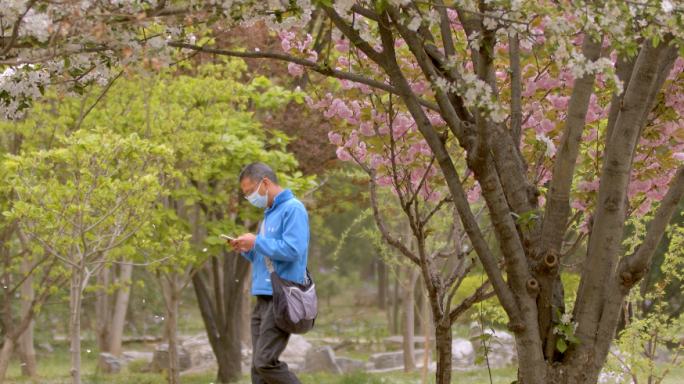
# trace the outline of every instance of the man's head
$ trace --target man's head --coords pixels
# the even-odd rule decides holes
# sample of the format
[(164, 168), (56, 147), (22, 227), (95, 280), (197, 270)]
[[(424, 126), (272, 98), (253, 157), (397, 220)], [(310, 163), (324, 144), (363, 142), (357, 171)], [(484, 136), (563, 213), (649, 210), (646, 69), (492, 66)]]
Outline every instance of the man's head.
[(269, 166), (260, 162), (256, 162), (248, 165), (243, 169), (239, 177), (239, 182), (242, 190), (248, 199), (257, 191), (257, 195), (254, 195), (254, 199), (263, 196), (267, 196), (267, 201), (266, 206), (270, 207), (273, 203), (273, 198), (282, 191), (282, 190), (277, 181), (277, 176)]

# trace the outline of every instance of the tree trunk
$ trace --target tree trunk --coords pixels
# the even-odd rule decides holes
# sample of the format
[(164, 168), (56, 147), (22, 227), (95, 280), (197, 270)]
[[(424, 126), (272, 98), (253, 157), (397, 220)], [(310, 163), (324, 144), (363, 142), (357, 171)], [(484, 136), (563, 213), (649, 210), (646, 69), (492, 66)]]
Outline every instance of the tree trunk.
[(387, 281), (387, 268), (382, 259), (377, 259), (378, 283), (378, 302), (377, 304), (379, 309), (383, 310), (387, 310), (387, 290), (388, 286)]
[[(203, 270), (206, 280), (214, 282), (214, 288), (207, 285), (202, 277), (203, 273), (196, 273), (192, 280), (199, 307), (211, 346), (216, 357), (218, 366), (217, 383), (231, 383), (236, 381), (242, 376), (241, 355), (241, 338), (243, 323), (242, 319), (246, 279), (251, 264), (243, 257), (231, 252), (223, 251), (223, 262), (221, 266), (217, 257), (211, 257), (212, 267)], [(209, 278), (208, 273), (212, 273), (213, 277)], [(219, 275), (219, 269), (222, 269), (223, 273)]]
[[(109, 352), (116, 356), (119, 356), (121, 352), (123, 333), (129, 300), (132, 287), (124, 288), (123, 287), (119, 289), (113, 314), (113, 318), (107, 344), (109, 348)], [(125, 284), (131, 279), (133, 266), (129, 264), (122, 264), (120, 267), (119, 283)]]
[(415, 336), (414, 317), (415, 313), (414, 304), (414, 288), (419, 274), (410, 266), (405, 266), (405, 281), (406, 289), (402, 305), (402, 323), (403, 345), (404, 372), (408, 373), (415, 371), (415, 355), (414, 340)]
[(252, 269), (252, 265), (250, 264), (244, 280), (242, 296), (243, 296), (242, 312), (241, 325), (241, 331), (242, 335), (241, 340), (248, 346), (252, 346), (251, 339), (251, 331), (250, 322), (252, 310), (252, 298), (251, 293), (252, 277), (251, 273)]
[(169, 342), (169, 384), (180, 384), (180, 363), (178, 360), (178, 307), (179, 297), (175, 284), (170, 284), (169, 301), (167, 304), (168, 307), (165, 321), (168, 326), (166, 328), (167, 335), (166, 336)]
[(437, 363), (436, 384), (447, 384), (451, 383), (452, 345), (451, 347), (452, 341), (451, 326), (446, 327), (437, 323), (435, 332), (436, 336)]
[(15, 342), (9, 337), (5, 337), (4, 344), (2, 350), (0, 353), (0, 384), (4, 383), (6, 374), (14, 349)]
[(399, 314), (399, 280), (397, 276), (395, 276), (394, 283), (394, 288), (392, 298), (391, 327), (390, 331), (392, 335), (396, 335), (400, 332), (398, 330), (399, 328), (399, 318), (398, 320)]
[[(81, 282), (83, 281), (83, 270), (72, 267), (71, 273), (70, 302), (70, 342), (71, 364), (70, 372), (73, 384), (81, 384), (81, 356), (80, 333), (80, 315), (82, 292)], [(75, 258), (71, 259), (76, 262)]]
[(107, 289), (109, 285), (109, 280), (110, 268), (102, 268), (97, 278), (97, 283), (100, 289), (98, 289), (95, 307), (96, 329), (96, 338), (98, 347), (101, 352), (110, 352), (108, 343), (110, 319), (109, 302), (109, 297), (107, 293)]
[[(32, 319), (26, 329), (19, 339), (19, 347), (22, 364), (21, 366), (23, 375), (28, 376), (35, 376), (37, 373), (37, 367), (34, 347), (33, 330), (33, 323)], [(33, 286), (34, 278), (34, 274), (29, 274), (26, 279), (22, 284), (21, 289), (21, 318), (23, 319), (27, 317), (31, 308), (31, 301), (34, 297), (34, 291)], [(22, 266), (23, 271), (30, 271), (31, 267), (31, 263), (25, 259)]]

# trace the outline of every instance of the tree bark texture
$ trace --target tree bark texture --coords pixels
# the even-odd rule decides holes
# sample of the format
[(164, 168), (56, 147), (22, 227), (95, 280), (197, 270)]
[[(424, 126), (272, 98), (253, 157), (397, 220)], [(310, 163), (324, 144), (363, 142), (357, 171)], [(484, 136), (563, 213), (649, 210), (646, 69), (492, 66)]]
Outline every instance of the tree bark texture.
[(96, 328), (96, 339), (98, 347), (101, 352), (111, 352), (108, 343), (111, 319), (110, 312), (110, 299), (107, 291), (110, 279), (110, 268), (102, 268), (97, 277), (97, 284), (101, 286), (97, 293), (95, 308)]
[[(79, 268), (72, 268), (71, 275), (70, 298), (70, 343), (71, 365), (70, 372), (73, 384), (81, 384), (81, 354), (80, 331), (80, 326), (81, 316), (80, 316), (82, 292), (83, 270)], [(71, 260), (77, 262), (75, 258)]]
[(379, 309), (383, 310), (387, 310), (387, 302), (388, 280), (387, 267), (381, 258), (377, 260), (378, 282), (378, 300), (377, 304)]

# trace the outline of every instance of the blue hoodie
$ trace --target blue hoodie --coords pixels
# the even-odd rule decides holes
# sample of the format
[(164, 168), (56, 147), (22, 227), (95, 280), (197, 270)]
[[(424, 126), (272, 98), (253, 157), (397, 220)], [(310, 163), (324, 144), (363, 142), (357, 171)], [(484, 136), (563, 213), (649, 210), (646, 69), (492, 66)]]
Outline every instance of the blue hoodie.
[(254, 249), (242, 254), (247, 259), (253, 263), (252, 281), (252, 295), (272, 295), (273, 293), (270, 275), (265, 263), (264, 256), (268, 257), (272, 260), (275, 271), (282, 278), (302, 283), (304, 279), (308, 259), (309, 229), (307, 210), (302, 203), (296, 199), (290, 190), (286, 189), (274, 198), (273, 205), (265, 210), (262, 228), (256, 238)]

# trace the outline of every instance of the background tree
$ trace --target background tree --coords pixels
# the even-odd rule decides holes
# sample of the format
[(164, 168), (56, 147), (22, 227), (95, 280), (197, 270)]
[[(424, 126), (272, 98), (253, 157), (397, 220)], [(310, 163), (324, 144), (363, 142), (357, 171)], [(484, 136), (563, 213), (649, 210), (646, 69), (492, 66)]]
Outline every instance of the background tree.
[(23, 229), (52, 257), (61, 261), (69, 273), (71, 314), (70, 329), (72, 363), (71, 374), (74, 383), (81, 383), (80, 318), (81, 299), (89, 278), (97, 273), (108, 261), (109, 252), (124, 244), (143, 226), (147, 224), (156, 202), (162, 196), (171, 151), (163, 146), (154, 146), (134, 135), (126, 139), (104, 132), (89, 133), (82, 131), (63, 139), (64, 147), (45, 152), (32, 153), (7, 159), (6, 165), (12, 173), (9, 182), (16, 196), (10, 215), (21, 223)]

